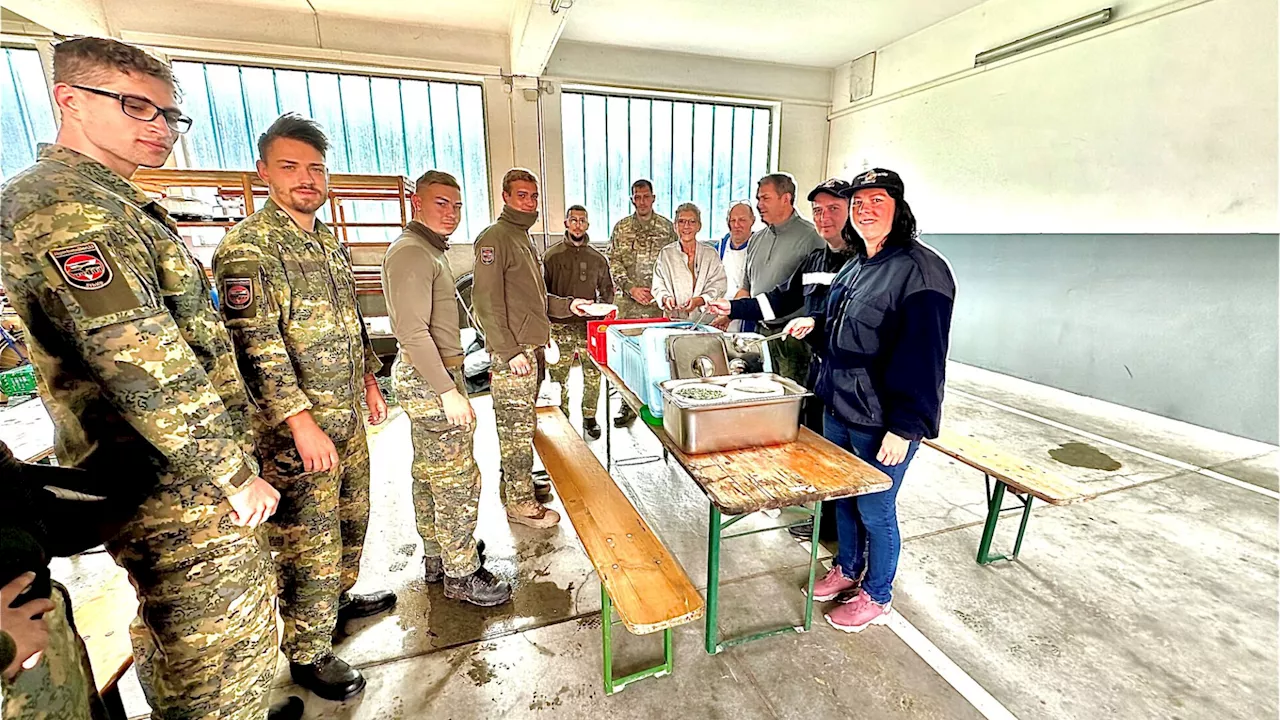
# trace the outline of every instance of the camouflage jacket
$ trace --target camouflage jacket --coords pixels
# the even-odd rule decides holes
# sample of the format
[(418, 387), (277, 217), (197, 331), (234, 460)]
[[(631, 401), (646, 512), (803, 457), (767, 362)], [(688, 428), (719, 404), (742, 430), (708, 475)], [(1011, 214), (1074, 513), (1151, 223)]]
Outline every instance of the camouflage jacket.
[(25, 326), (42, 397), (56, 428), (56, 452), (61, 464), (76, 468), (98, 447), (117, 447), (120, 454), (149, 455), (158, 469), (190, 482), (210, 482), (229, 495), (258, 473), (248, 418), (251, 409), (243, 380), (235, 364), (231, 341), (210, 298), (210, 288), (203, 269), (184, 244), (165, 211), (128, 180), (99, 163), (64, 146), (42, 145), (37, 162), (8, 181), (0, 192), (0, 278)]
[(624, 294), (636, 287), (651, 288), (652, 277), (659, 252), (666, 246), (678, 240), (671, 221), (655, 212), (646, 223), (633, 214), (619, 221), (612, 230), (609, 246), (609, 259), (615, 287)]
[(213, 262), (222, 313), (234, 340), (240, 367), (259, 412), (257, 420), (272, 428), (302, 410), (310, 410), (320, 427), (334, 440), (351, 439), (360, 420), (358, 409), (366, 373), (376, 372), (381, 366), (370, 341), (357, 305), (354, 279), (348, 253), (326, 225), (316, 219), (315, 232), (305, 232), (271, 199), (264, 207), (231, 229), (217, 248)]

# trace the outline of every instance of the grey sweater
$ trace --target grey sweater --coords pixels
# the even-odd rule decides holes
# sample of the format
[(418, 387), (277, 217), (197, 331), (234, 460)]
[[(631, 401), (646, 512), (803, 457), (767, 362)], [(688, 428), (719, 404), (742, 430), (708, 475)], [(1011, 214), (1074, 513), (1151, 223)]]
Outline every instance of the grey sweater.
[[(789, 280), (796, 269), (812, 251), (824, 248), (825, 244), (812, 223), (802, 217), (793, 210), (791, 217), (782, 223), (769, 226), (754, 233), (749, 242), (746, 263), (746, 286), (751, 296), (758, 296), (768, 292)], [(766, 318), (766, 325), (779, 327), (797, 314), (793, 313), (784, 317)]]

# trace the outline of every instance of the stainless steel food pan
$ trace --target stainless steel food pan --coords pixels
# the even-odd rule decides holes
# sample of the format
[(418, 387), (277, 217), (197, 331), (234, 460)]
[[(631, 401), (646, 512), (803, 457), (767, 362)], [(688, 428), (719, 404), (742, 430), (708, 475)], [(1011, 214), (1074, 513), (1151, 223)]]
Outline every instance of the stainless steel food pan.
[[(684, 453), (697, 454), (793, 442), (798, 435), (802, 399), (811, 393), (793, 381), (773, 373), (754, 373), (696, 379), (667, 380), (659, 384), (664, 400), (663, 427)], [(673, 393), (683, 385), (705, 383), (723, 385), (745, 378), (757, 378), (775, 381), (783, 386), (785, 394), (778, 396), (731, 398), (721, 401), (689, 401)]]

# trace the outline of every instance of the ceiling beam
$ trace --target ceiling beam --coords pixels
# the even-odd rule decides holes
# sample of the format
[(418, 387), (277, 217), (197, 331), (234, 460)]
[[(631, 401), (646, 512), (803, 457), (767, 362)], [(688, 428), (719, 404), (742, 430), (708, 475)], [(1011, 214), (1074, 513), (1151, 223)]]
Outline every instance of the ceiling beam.
[[(510, 36), (511, 45), (510, 60), (510, 74), (515, 75), (536, 77), (542, 74), (563, 31), (572, 2), (565, 0), (560, 8), (561, 0), (517, 0), (513, 11)], [(559, 9), (553, 13), (552, 4)]]
[(90, 35), (108, 37), (115, 35), (110, 26), (103, 0), (5, 0), (5, 8), (55, 33), (66, 36), (77, 35)]

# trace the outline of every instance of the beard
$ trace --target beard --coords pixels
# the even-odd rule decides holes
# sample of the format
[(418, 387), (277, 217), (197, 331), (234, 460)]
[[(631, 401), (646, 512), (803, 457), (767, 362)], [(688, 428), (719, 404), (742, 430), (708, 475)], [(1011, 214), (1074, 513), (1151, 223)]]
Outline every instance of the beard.
[(314, 213), (325, 204), (327, 199), (326, 194), (315, 188), (310, 188), (317, 194), (313, 195), (307, 195), (296, 192), (302, 188), (293, 188), (287, 194), (288, 199), (293, 209), (299, 212), (308, 213)]

